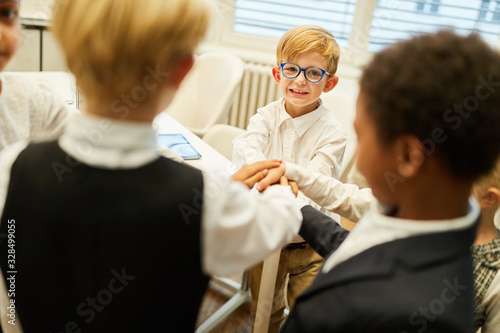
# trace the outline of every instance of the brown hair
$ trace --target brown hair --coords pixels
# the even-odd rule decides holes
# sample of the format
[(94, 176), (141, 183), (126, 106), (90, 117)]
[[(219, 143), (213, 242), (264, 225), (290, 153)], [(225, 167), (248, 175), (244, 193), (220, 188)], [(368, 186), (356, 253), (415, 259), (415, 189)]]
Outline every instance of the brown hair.
[(375, 55), (364, 71), (360, 80), (360, 94), (364, 96), (367, 103), (367, 112), (374, 122), (382, 142), (388, 143), (404, 134), (413, 134), (421, 140), (428, 155), (435, 154), (454, 175), (464, 179), (473, 180), (492, 169), (496, 160), (500, 153), (500, 55), (475, 34), (460, 36), (451, 31), (441, 31), (435, 34), (422, 35), (409, 40), (397, 43)]

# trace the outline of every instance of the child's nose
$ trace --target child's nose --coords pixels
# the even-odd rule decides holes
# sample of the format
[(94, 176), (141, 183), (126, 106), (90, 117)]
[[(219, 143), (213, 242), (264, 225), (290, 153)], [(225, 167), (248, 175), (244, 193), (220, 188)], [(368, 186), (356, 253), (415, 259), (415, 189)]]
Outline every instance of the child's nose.
[(296, 82), (303, 85), (307, 83), (306, 74), (305, 72), (301, 72), (295, 80), (296, 80)]

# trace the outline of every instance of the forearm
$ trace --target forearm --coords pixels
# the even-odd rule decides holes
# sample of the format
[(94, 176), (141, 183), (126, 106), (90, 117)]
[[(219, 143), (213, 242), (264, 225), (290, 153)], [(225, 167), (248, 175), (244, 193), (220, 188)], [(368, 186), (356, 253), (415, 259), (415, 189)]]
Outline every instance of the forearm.
[(336, 213), (352, 221), (357, 222), (368, 210), (375, 200), (370, 189), (359, 189), (357, 185), (343, 183), (334, 178), (310, 171), (292, 163), (286, 163), (286, 171), (285, 176), (290, 179), (296, 181), (299, 186), (299, 190), (315, 202), (326, 209)]
[(289, 242), (298, 232), (302, 219), (299, 208), (295, 207), (294, 197), (289, 186), (273, 186), (262, 195), (258, 193), (252, 193), (242, 185), (235, 182), (223, 184), (220, 178), (216, 183), (204, 172), (204, 182), (206, 190), (203, 196), (203, 241), (204, 271), (209, 274), (228, 276), (251, 266), (260, 261)]
[(347, 236), (349, 232), (341, 227), (337, 222), (318, 211), (312, 207), (307, 205), (301, 209), (303, 217), (303, 222), (299, 232), (299, 235), (303, 237), (314, 250), (324, 258), (337, 249)]

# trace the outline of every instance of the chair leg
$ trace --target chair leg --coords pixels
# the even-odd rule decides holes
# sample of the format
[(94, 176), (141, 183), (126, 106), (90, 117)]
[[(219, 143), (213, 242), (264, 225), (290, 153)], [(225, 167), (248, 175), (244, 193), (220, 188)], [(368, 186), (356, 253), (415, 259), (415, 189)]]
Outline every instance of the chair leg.
[[(199, 326), (195, 332), (196, 333), (205, 333), (209, 332), (222, 321), (233, 312), (243, 304), (250, 300), (251, 296), (250, 291), (248, 285), (248, 280), (249, 272), (245, 271), (243, 275), (242, 282), (238, 289), (235, 290), (236, 294), (230, 298), (227, 302)], [(226, 286), (227, 279), (221, 278), (216, 278), (215, 281), (222, 284)], [(232, 283), (227, 284), (229, 289), (233, 290), (235, 282), (231, 280)]]

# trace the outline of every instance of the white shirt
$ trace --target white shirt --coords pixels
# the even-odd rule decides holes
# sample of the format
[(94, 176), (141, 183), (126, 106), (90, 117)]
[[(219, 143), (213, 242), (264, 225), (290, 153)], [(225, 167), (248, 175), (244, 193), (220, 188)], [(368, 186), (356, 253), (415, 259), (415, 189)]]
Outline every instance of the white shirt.
[(308, 169), (292, 163), (286, 163), (286, 169), (285, 176), (292, 180), (296, 181), (302, 193), (325, 209), (336, 213), (354, 222), (358, 222), (376, 201), (370, 188), (359, 189), (358, 185), (343, 183), (336, 179), (308, 170)]
[[(281, 159), (286, 162), (294, 163), (308, 169), (338, 179), (347, 140), (347, 135), (345, 129), (331, 112), (323, 106), (322, 100), (318, 100), (318, 109), (299, 117), (293, 118), (286, 112), (284, 96), (280, 99), (258, 109), (256, 114), (251, 118), (246, 132), (233, 139), (233, 163), (238, 167), (259, 161), (271, 159)], [(340, 222), (339, 218), (313, 201), (301, 192), (299, 192), (298, 198)], [(304, 241), (299, 236), (295, 241)]]
[(375, 246), (396, 240), (419, 235), (464, 229), (473, 225), (479, 216), (480, 210), (477, 201), (470, 196), (468, 212), (465, 216), (450, 220), (432, 220), (423, 222), (414, 220), (402, 219), (388, 216), (383, 212), (387, 210), (380, 205), (374, 205), (367, 215), (358, 222), (357, 226), (353, 229), (341, 245), (326, 261), (322, 269), (322, 273), (327, 273), (334, 267), (340, 263), (350, 258)]
[[(203, 172), (204, 184), (202, 222), (202, 269), (208, 274), (229, 276), (260, 261), (289, 242), (300, 228), (302, 217), (300, 210), (294, 206), (294, 196), (289, 187), (279, 186), (272, 187), (263, 194), (251, 194), (247, 187), (238, 182), (231, 182), (228, 175), (224, 177)], [(91, 166), (112, 169), (133, 168), (147, 164), (158, 158), (156, 147), (156, 135), (150, 124), (108, 120), (110, 119), (78, 115), (69, 120), (68, 125), (59, 141), (60, 147), (68, 154)], [(8, 188), (11, 167), (20, 152), (26, 147), (26, 143), (20, 142), (0, 151), (0, 217), (3, 211)]]
[(2, 86), (0, 97), (0, 151), (8, 145), (22, 140), (39, 141), (56, 137), (62, 133), (64, 123), (69, 116), (76, 111), (65, 104), (58, 95), (57, 96), (47, 83), (36, 81), (28, 77), (13, 73), (5, 73), (0, 73), (0, 78)]
[(328, 176), (338, 178), (347, 139), (346, 131), (332, 113), (324, 107), (320, 99), (319, 106), (316, 110), (299, 117), (293, 118), (286, 112), (284, 105), (285, 101), (283, 96), (280, 100), (273, 102), (262, 108), (258, 109), (256, 114), (251, 118), (246, 132), (233, 139), (233, 162), (237, 167), (268, 159), (280, 159), (291, 162)]

